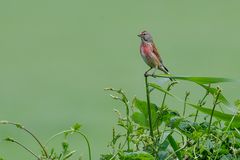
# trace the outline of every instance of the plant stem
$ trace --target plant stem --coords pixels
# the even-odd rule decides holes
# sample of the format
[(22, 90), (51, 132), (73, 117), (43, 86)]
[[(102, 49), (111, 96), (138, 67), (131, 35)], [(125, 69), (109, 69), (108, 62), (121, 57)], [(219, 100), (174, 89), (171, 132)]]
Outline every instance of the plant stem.
[(145, 75), (145, 79), (146, 91), (147, 101), (148, 113), (149, 123), (150, 135), (153, 141), (154, 134), (153, 136), (153, 133), (152, 118), (151, 112), (150, 101), (149, 91), (148, 80), (147, 77), (148, 79), (148, 77), (145, 73), (144, 77)]
[(164, 93), (164, 95), (161, 106), (160, 110), (162, 111), (165, 103), (167, 93)]
[(78, 133), (83, 136), (87, 144), (88, 148), (89, 160), (91, 160), (91, 149), (90, 144), (87, 138), (82, 132), (78, 131), (73, 131), (77, 133)]
[[(164, 94), (164, 95), (161, 106), (161, 109), (162, 111), (165, 104), (167, 93), (166, 91)], [(168, 93), (170, 91), (172, 86), (174, 86), (177, 82), (178, 81), (173, 81), (172, 83), (168, 85), (167, 89)]]
[[(162, 115), (162, 111), (163, 111), (166, 99), (167, 93), (168, 92), (165, 92), (163, 98), (161, 106), (159, 110), (159, 112), (156, 124), (157, 128), (158, 137), (161, 137), (160, 136), (160, 131), (158, 125), (159, 127), (160, 116)], [(174, 83), (172, 83), (167, 87), (167, 91), (170, 91), (171, 87)], [(156, 140), (158, 141), (159, 138)]]
[[(129, 102), (126, 96), (122, 90), (120, 88), (119, 90), (111, 88), (105, 88), (105, 90), (115, 91), (116, 92), (122, 96), (122, 98), (118, 97), (115, 97), (113, 98), (121, 101), (125, 104), (126, 108), (126, 112), (127, 124), (127, 134), (126, 138), (127, 144), (127, 151), (130, 151), (130, 128), (131, 124), (130, 119), (130, 114), (129, 114), (130, 112), (128, 102), (129, 104)], [(148, 71), (152, 69), (150, 67), (150, 69)]]
[(6, 138), (5, 140), (10, 142), (15, 143), (30, 153), (39, 160), (41, 160), (39, 157), (28, 148), (19, 142), (11, 138)]
[(83, 136), (87, 144), (88, 148), (89, 160), (91, 160), (91, 149), (90, 144), (86, 136), (81, 132), (76, 130), (71, 129), (69, 130), (65, 130), (58, 133), (52, 136), (47, 142), (45, 146), (49, 144), (50, 142), (51, 141), (58, 136), (62, 134), (69, 133), (77, 133)]
[(45, 146), (47, 146), (53, 139), (62, 134), (72, 132), (72, 129), (68, 129), (70, 130), (65, 130), (58, 133), (49, 138), (46, 143)]
[(127, 138), (126, 136), (127, 144), (127, 151), (130, 151), (130, 124), (131, 126), (130, 120), (129, 109), (128, 100), (126, 96), (122, 90), (121, 89), (117, 92), (122, 95), (122, 100), (124, 103), (126, 107), (126, 111), (127, 123)]
[(126, 105), (126, 109), (127, 123), (127, 138), (126, 136), (127, 140), (127, 150), (130, 151), (130, 124), (129, 111), (129, 107), (126, 101), (124, 101), (125, 105)]
[(158, 137), (156, 141), (159, 141), (160, 136), (159, 123), (161, 117), (160, 117), (162, 114), (163, 109), (166, 97), (167, 93), (164, 93), (164, 95), (161, 106), (158, 110), (159, 114), (158, 112), (157, 122), (156, 120), (157, 131)]
[(115, 160), (115, 158), (119, 153), (119, 151), (120, 153), (127, 142), (125, 141), (121, 147), (122, 148), (119, 148), (118, 152), (112, 156), (109, 160)]
[[(199, 106), (202, 107), (204, 101), (208, 95), (209, 94), (209, 90), (207, 90), (204, 96), (200, 102), (199, 101)], [(195, 115), (194, 122), (198, 121), (197, 120), (198, 115), (199, 111), (197, 110)], [(210, 88), (210, 83), (208, 87)]]
[(212, 121), (214, 111), (216, 106), (218, 102), (219, 94), (220, 96), (221, 91), (222, 90), (218, 89), (215, 101), (214, 100), (213, 109), (212, 110), (210, 119), (208, 129), (208, 135), (209, 135)]
[[(187, 101), (188, 97), (190, 94), (190, 92), (186, 92), (185, 99), (184, 100), (184, 104), (183, 117), (185, 116), (186, 108)], [(197, 116), (197, 113), (196, 114)]]
[(113, 128), (112, 133), (112, 143), (111, 141), (112, 145), (112, 149), (113, 153), (112, 153), (114, 156), (115, 152), (115, 144), (114, 140), (116, 136), (115, 133), (115, 128)]
[(34, 134), (27, 129), (22, 125), (17, 123), (6, 121), (4, 121), (6, 122), (2, 124), (9, 124), (14, 125), (18, 128), (22, 129), (33, 137), (40, 146), (42, 149), (45, 156), (48, 157), (48, 154), (46, 150), (42, 144)]

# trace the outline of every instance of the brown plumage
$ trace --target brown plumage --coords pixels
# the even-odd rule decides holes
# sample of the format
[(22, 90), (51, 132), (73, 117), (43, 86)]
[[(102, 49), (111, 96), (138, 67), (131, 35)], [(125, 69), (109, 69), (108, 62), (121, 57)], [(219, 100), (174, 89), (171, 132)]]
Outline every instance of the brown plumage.
[(169, 73), (168, 69), (164, 66), (162, 59), (153, 41), (152, 37), (150, 33), (146, 31), (143, 31), (138, 35), (141, 39), (140, 52), (142, 57), (146, 64), (152, 68), (158, 69), (162, 71), (166, 74), (170, 74)]

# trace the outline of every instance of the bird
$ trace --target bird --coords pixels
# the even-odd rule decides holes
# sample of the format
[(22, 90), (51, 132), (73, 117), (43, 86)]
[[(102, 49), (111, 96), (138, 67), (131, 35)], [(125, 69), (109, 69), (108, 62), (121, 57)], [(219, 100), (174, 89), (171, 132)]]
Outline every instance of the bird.
[[(153, 41), (153, 39), (150, 33), (149, 32), (144, 30), (140, 34), (136, 35), (141, 38), (140, 51), (141, 56), (145, 62), (150, 68), (150, 69), (145, 72), (145, 75), (147, 75), (147, 74), (150, 70), (154, 68), (153, 77), (155, 72), (158, 69), (165, 73), (165, 74), (169, 74), (169, 70), (167, 69), (163, 63), (162, 59)], [(168, 78), (172, 81), (174, 79), (170, 78)]]

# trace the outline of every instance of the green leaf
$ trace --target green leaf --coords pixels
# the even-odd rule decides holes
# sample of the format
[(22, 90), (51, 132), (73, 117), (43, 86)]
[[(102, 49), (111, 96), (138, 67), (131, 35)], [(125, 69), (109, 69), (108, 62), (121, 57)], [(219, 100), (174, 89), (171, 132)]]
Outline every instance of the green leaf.
[(64, 160), (68, 159), (72, 156), (73, 156), (76, 151), (72, 151), (66, 155), (63, 159)]
[(172, 136), (173, 135), (169, 135), (168, 138), (168, 140), (170, 144), (175, 152), (175, 153), (179, 160), (180, 160), (184, 159), (182, 158), (182, 154), (181, 151), (178, 150), (180, 149), (178, 145)]
[(62, 142), (62, 144), (63, 152), (66, 153), (68, 151), (69, 145), (67, 142)]
[(168, 75), (164, 74), (166, 75), (155, 75), (158, 77), (172, 78), (182, 80), (190, 81), (200, 84), (210, 84), (215, 83), (228, 82), (232, 82), (233, 80), (227, 78), (215, 77), (197, 77), (181, 76)]
[[(140, 115), (139, 112), (134, 112), (132, 116), (133, 121), (138, 124), (144, 127), (149, 127), (149, 120), (148, 113), (147, 102), (145, 101), (140, 100), (136, 98), (134, 98), (133, 103), (133, 107), (137, 108), (140, 111)], [(157, 114), (158, 109), (157, 105), (156, 105), (152, 103), (150, 104), (152, 119), (153, 128), (156, 128)]]
[[(235, 116), (233, 121), (232, 124), (233, 126), (238, 127), (236, 126), (240, 127), (240, 115), (236, 115), (223, 113), (215, 110), (213, 114), (214, 117), (221, 120), (228, 122), (230, 122), (232, 120), (233, 116)], [(187, 104), (206, 114), (211, 115), (212, 111), (212, 109), (207, 108), (209, 107), (204, 106), (200, 106), (188, 103)]]
[(16, 141), (12, 138), (6, 137), (8, 138), (3, 139), (6, 141), (10, 142), (14, 142)]
[(21, 129), (24, 128), (21, 124), (15, 124), (16, 127)]
[[(161, 144), (166, 143), (166, 140), (171, 133), (172, 135), (172, 131), (164, 131), (162, 134), (161, 138), (159, 142)], [(166, 148), (165, 147), (165, 149), (166, 149)]]
[(159, 160), (163, 160), (166, 159), (169, 154), (168, 148), (169, 144), (169, 142), (167, 138), (169, 134), (168, 133), (166, 139), (165, 137), (163, 143), (159, 144), (159, 150), (157, 154), (158, 154), (158, 156)]
[(234, 102), (235, 105), (238, 109), (239, 111), (240, 107), (240, 100), (239, 99)]
[(158, 153), (159, 160), (163, 160), (166, 159), (169, 154), (169, 152), (167, 151), (160, 150)]
[(100, 156), (100, 160), (115, 160), (115, 158), (111, 158), (115, 155), (111, 154), (101, 154)]
[(184, 100), (182, 100), (178, 97), (168, 91), (164, 89), (160, 86), (154, 83), (149, 83), (149, 87), (150, 86), (164, 93), (165, 93), (170, 96), (173, 97), (182, 102)]
[(1, 120), (0, 123), (1, 124), (8, 124), (9, 122), (5, 120)]
[(191, 121), (185, 120), (184, 119), (180, 121), (178, 127), (179, 130), (183, 132), (181, 133), (185, 133), (189, 135), (190, 133), (190, 135), (197, 129), (194, 127), (197, 127), (197, 123), (195, 123)]
[(175, 96), (168, 91), (164, 89), (160, 86), (154, 83), (149, 83), (149, 87), (150, 86), (164, 93), (165, 93), (170, 96), (174, 97)]
[(212, 139), (207, 138), (204, 144), (205, 149), (209, 152), (210, 152), (210, 150), (214, 148), (214, 145), (212, 141), (210, 140)]
[(72, 126), (73, 131), (79, 131), (81, 127), (81, 125), (77, 123)]
[[(209, 91), (209, 93), (213, 95), (213, 96), (216, 95), (218, 90), (216, 88), (210, 87), (202, 84), (198, 84), (201, 86), (205, 89)], [(220, 93), (219, 96), (219, 100), (224, 104), (228, 106), (230, 105), (230, 104), (227, 99), (223, 96), (224, 95)]]
[(146, 152), (140, 151), (136, 152), (128, 152), (123, 154), (120, 158), (120, 160), (155, 160), (155, 158), (153, 156)]
[(141, 126), (146, 127), (148, 127), (149, 126), (148, 121), (145, 117), (143, 113), (138, 112), (134, 112), (131, 117), (133, 121)]

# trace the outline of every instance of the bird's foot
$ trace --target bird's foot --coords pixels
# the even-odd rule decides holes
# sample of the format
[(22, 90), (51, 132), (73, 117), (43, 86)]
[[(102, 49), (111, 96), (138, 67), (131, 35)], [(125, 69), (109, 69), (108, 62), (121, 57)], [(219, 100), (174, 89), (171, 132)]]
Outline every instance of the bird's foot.
[(151, 76), (147, 73), (153, 68), (151, 68), (147, 70), (144, 74), (145, 77)]
[(157, 77), (154, 73), (150, 74), (149, 75), (146, 71), (144, 74), (145, 77), (150, 77), (148, 76), (155, 78)]
[(144, 76), (147, 77), (149, 76), (147, 71), (146, 73), (145, 71)]
[(154, 78), (158, 77), (154, 74), (154, 73), (150, 75)]

